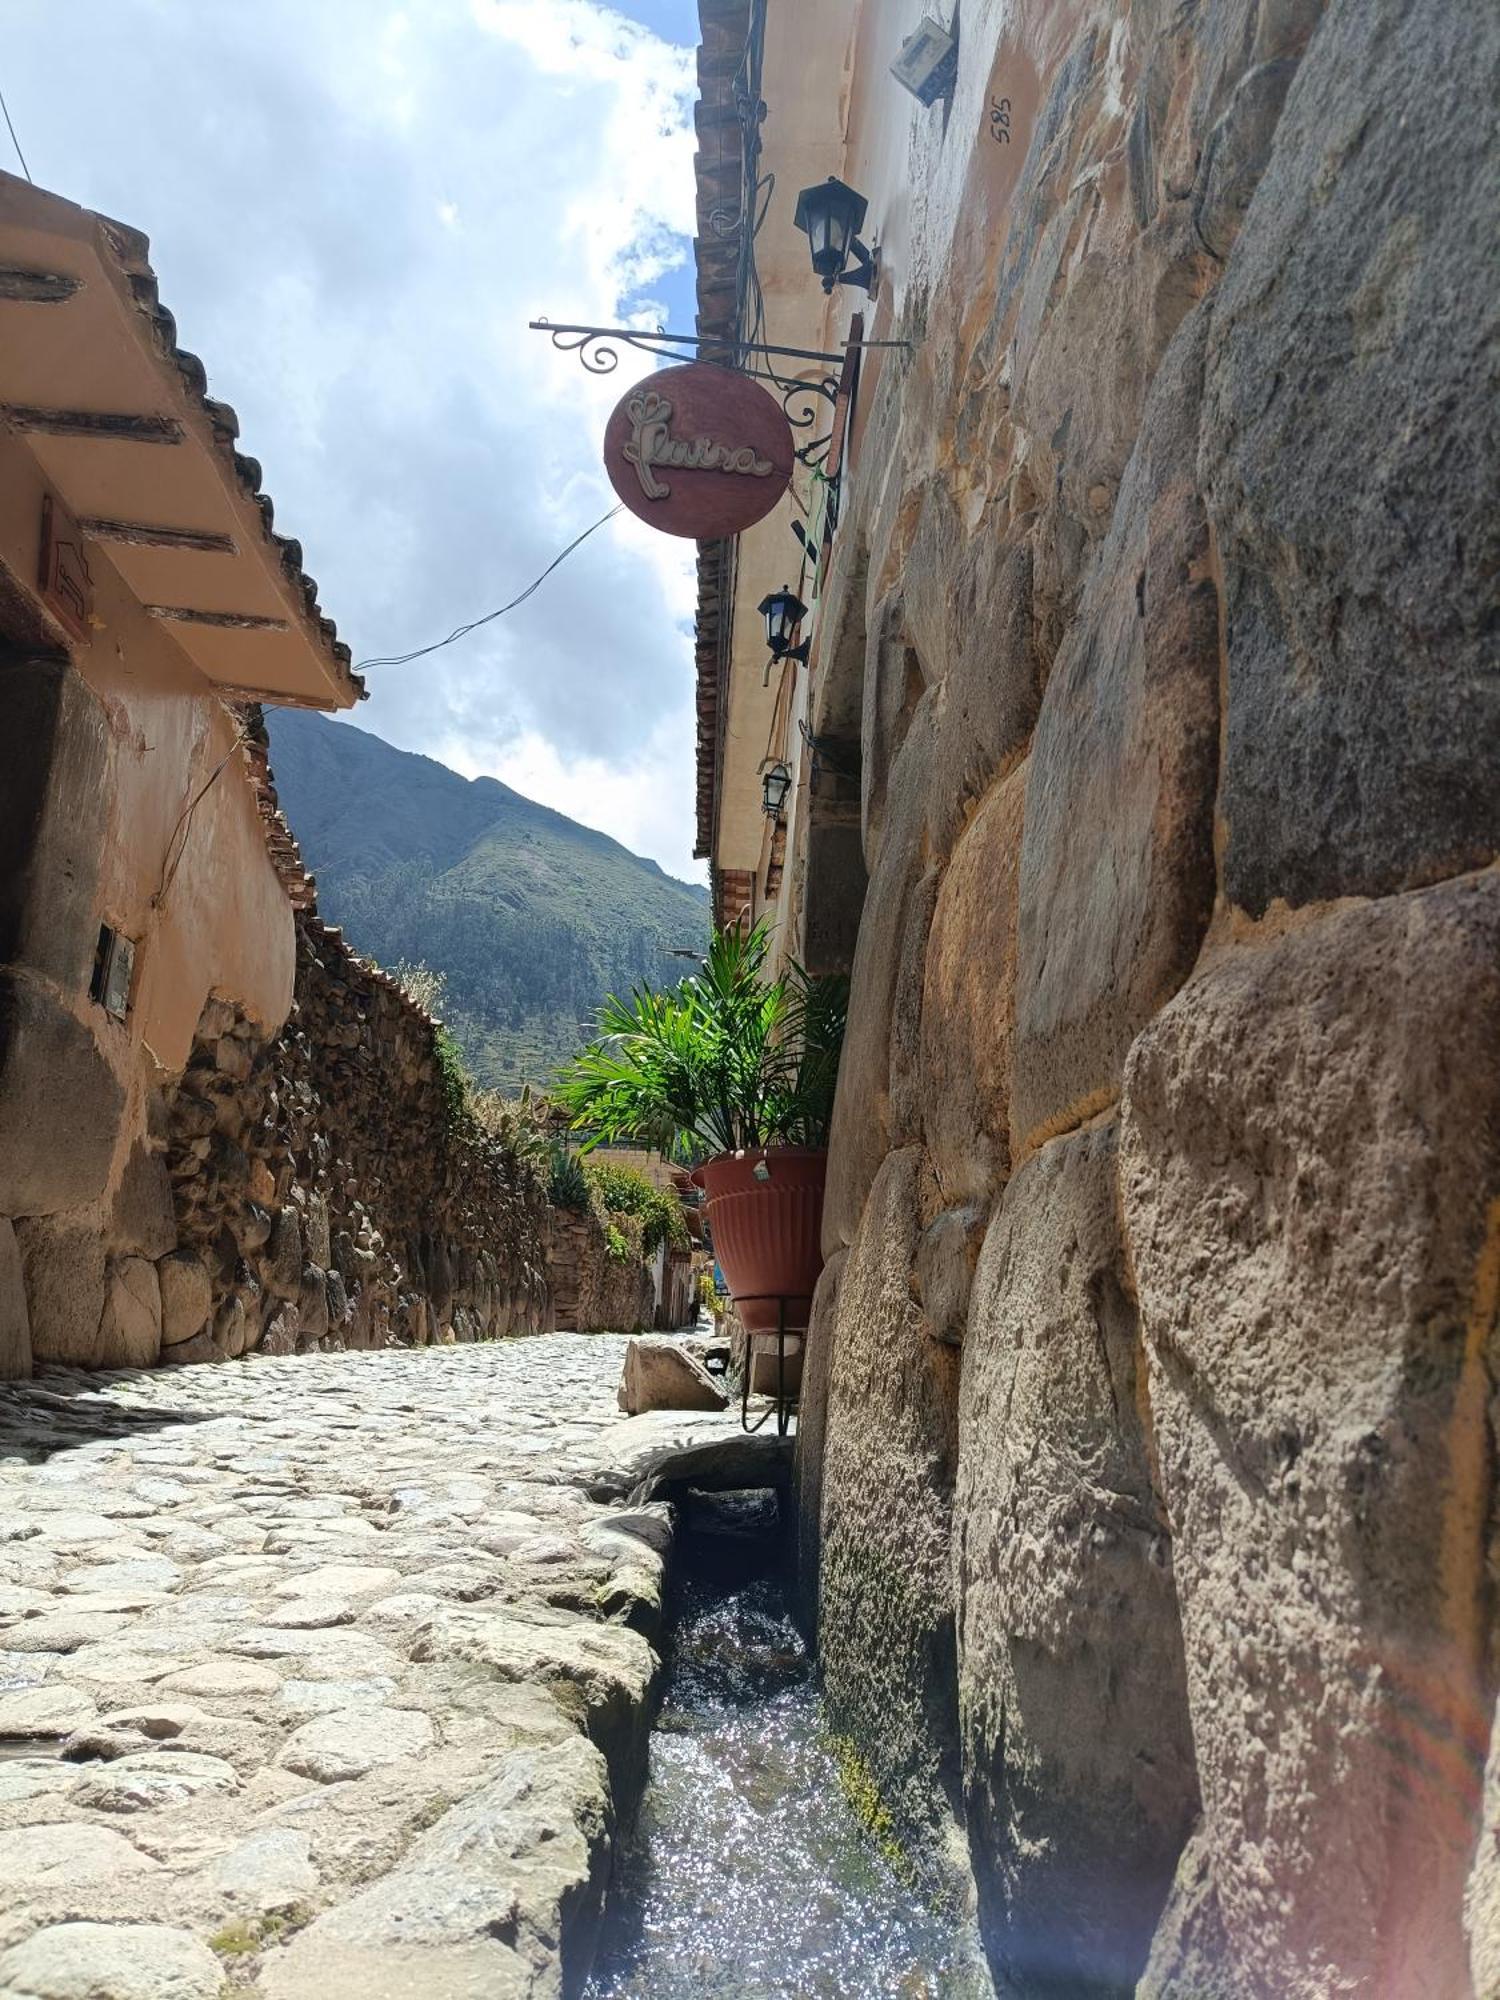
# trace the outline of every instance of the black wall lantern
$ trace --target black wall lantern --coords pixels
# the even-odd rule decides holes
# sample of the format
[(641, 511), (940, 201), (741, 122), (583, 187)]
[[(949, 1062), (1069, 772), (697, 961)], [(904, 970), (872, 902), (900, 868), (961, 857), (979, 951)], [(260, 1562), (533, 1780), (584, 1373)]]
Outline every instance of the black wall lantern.
[(757, 608), (765, 618), (767, 644), (773, 660), (781, 660), (789, 657), (805, 663), (808, 657), (809, 645), (807, 641), (793, 646), (793, 634), (807, 614), (807, 606), (785, 585), (780, 591), (768, 594)]
[(778, 822), (783, 816), (788, 795), (792, 785), (792, 776), (786, 764), (778, 762), (765, 772), (763, 778), (763, 812)]
[(877, 276), (877, 257), (858, 239), (867, 211), (867, 199), (832, 175), (825, 183), (802, 190), (797, 201), (794, 224), (808, 234), (813, 267), (827, 293), (840, 283), (859, 286), (873, 295)]

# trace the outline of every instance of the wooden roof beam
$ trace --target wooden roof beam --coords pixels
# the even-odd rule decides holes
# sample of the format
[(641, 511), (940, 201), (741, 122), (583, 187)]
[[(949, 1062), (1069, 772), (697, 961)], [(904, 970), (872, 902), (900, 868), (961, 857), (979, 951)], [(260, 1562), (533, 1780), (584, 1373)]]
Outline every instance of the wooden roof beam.
[(238, 550), (231, 535), (206, 531), (173, 528), (162, 525), (86, 516), (77, 523), (84, 534), (96, 540), (140, 546), (168, 548), (196, 552), (234, 555)]
[(0, 417), (20, 431), (57, 436), (92, 437), (109, 440), (141, 443), (177, 445), (185, 441), (185, 427), (177, 419), (164, 416), (34, 408), (15, 405), (0, 405)]

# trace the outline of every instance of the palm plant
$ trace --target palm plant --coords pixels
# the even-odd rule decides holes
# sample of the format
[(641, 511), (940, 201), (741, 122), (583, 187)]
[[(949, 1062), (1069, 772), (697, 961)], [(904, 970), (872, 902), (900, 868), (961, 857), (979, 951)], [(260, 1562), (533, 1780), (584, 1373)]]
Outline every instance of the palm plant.
[(700, 973), (665, 991), (638, 985), (626, 1000), (612, 995), (601, 1005), (592, 1042), (561, 1072), (554, 1095), (588, 1136), (582, 1151), (606, 1140), (634, 1141), (680, 1159), (785, 1145), (826, 1145), (847, 1002), (847, 980), (811, 977), (799, 966), (771, 981), (764, 978), (770, 936), (764, 922), (747, 931), (716, 931)]

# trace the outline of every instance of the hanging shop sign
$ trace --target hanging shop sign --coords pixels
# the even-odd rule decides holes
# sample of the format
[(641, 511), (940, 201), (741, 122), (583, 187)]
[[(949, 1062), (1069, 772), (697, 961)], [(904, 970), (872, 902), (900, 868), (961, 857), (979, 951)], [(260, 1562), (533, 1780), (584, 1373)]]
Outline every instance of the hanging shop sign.
[(777, 503), (790, 481), (795, 456), (791, 426), (777, 402), (750, 377), (715, 365), (696, 363), (660, 370), (630, 389), (613, 411), (605, 431), (604, 460), (611, 483), (623, 503), (653, 527), (671, 534), (708, 541), (735, 535), (762, 519)]

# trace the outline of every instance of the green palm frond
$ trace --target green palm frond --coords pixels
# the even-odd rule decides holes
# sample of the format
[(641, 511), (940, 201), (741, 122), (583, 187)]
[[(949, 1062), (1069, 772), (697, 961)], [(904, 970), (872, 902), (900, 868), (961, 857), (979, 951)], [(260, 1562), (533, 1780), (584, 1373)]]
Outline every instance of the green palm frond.
[(848, 983), (811, 979), (799, 966), (774, 981), (764, 978), (770, 937), (763, 923), (747, 931), (718, 931), (700, 972), (667, 992), (637, 986), (626, 1000), (611, 995), (598, 1010), (593, 1040), (559, 1076), (555, 1097), (570, 1112), (574, 1130), (587, 1134), (582, 1152), (604, 1141), (634, 1141), (676, 1156), (737, 1151), (779, 1143), (826, 1144)]

